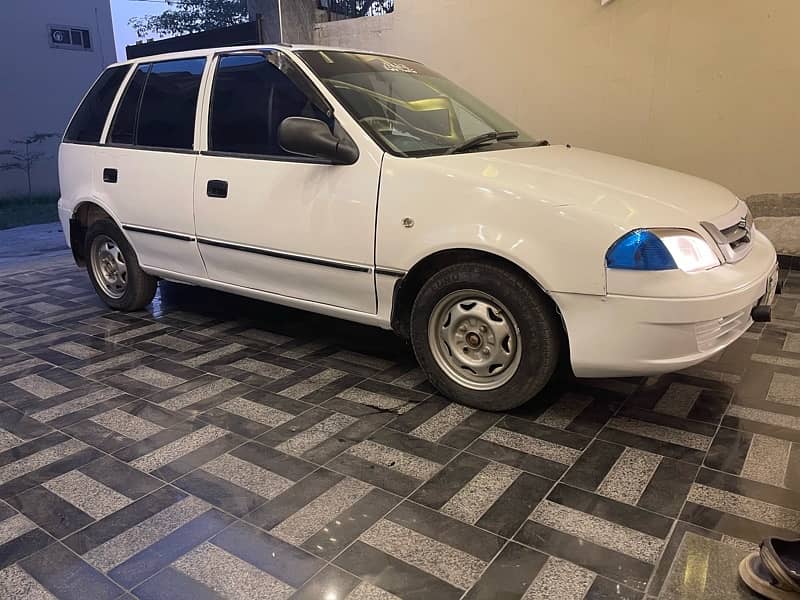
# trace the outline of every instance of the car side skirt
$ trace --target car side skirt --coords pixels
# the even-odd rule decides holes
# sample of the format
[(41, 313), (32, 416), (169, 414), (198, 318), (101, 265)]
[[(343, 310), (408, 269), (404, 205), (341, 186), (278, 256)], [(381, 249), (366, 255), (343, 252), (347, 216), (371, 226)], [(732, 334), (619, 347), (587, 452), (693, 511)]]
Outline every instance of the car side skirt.
[[(190, 276), (175, 272), (145, 265), (140, 266), (145, 272), (169, 281), (214, 289), (277, 304), (363, 324), (374, 326), (384, 329), (392, 330), (389, 315), (391, 311), (391, 290), (386, 298), (379, 292), (379, 305), (382, 309), (377, 314), (361, 312), (335, 306), (287, 296), (199, 277)], [(379, 279), (391, 279), (386, 276)]]

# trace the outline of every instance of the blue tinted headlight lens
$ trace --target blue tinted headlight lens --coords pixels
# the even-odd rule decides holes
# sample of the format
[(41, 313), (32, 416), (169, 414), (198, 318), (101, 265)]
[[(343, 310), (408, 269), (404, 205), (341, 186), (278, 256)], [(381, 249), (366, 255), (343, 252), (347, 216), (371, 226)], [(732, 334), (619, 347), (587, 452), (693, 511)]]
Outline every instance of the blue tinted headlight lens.
[(677, 269), (677, 265), (669, 251), (657, 235), (647, 230), (634, 230), (621, 238), (609, 249), (606, 255), (607, 268), (639, 270), (666, 270)]

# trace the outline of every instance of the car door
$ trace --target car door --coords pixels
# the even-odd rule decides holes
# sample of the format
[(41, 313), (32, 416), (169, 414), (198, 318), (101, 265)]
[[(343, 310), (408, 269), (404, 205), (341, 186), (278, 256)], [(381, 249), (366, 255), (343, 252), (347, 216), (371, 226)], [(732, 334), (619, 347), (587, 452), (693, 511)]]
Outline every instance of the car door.
[(104, 145), (99, 147), (93, 176), (98, 196), (104, 198), (132, 242), (142, 266), (201, 277), (206, 275), (194, 236), (193, 198), (194, 176), (197, 154), (194, 148), (197, 107), (206, 58), (200, 57), (139, 64), (129, 76), (125, 90), (120, 98)]
[(222, 54), (216, 57), (214, 79), (209, 95), (207, 126), (207, 148), (198, 159), (195, 181), (195, 216), (198, 245), (211, 280), (368, 313), (376, 313), (374, 271), (374, 241), (380, 159), (363, 152), (354, 165), (335, 165), (286, 153), (278, 142), (278, 126), (287, 117), (300, 116), (321, 119), (334, 128), (337, 135), (347, 135), (321, 94), (286, 53), (275, 51)]

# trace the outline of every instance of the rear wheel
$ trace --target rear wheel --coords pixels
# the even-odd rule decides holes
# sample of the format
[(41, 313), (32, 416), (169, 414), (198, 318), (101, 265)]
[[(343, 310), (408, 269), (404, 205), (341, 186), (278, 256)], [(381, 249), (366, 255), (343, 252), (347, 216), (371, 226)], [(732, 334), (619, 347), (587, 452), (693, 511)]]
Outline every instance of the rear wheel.
[(528, 279), (509, 269), (482, 263), (467, 263), (447, 267), (430, 278), (421, 289), (413, 305), (411, 319), (411, 339), (418, 361), (434, 385), (447, 397), (473, 407), (486, 410), (506, 410), (524, 404), (539, 392), (550, 379), (558, 363), (560, 339), (558, 322), (551, 305), (540, 290)]
[(112, 221), (104, 219), (92, 224), (87, 233), (84, 247), (88, 255), (87, 268), (92, 283), (97, 293), (106, 304), (112, 308), (125, 311), (139, 310), (148, 304), (155, 295), (157, 280), (143, 271), (139, 266), (135, 253), (125, 237)]

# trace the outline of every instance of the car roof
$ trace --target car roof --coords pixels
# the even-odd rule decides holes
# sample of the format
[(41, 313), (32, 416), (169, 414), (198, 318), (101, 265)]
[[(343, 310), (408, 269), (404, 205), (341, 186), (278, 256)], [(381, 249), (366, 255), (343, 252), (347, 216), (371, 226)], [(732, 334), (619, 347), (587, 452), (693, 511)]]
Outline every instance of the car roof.
[(237, 52), (251, 50), (279, 50), (291, 52), (307, 50), (314, 50), (334, 52), (339, 51), (384, 56), (406, 60), (414, 60), (393, 54), (360, 49), (302, 44), (256, 44), (239, 46), (208, 48), (198, 49), (186, 51), (149, 55), (114, 63), (108, 66), (126, 65), (143, 62), (162, 61), (196, 57), (211, 56), (223, 52)]

